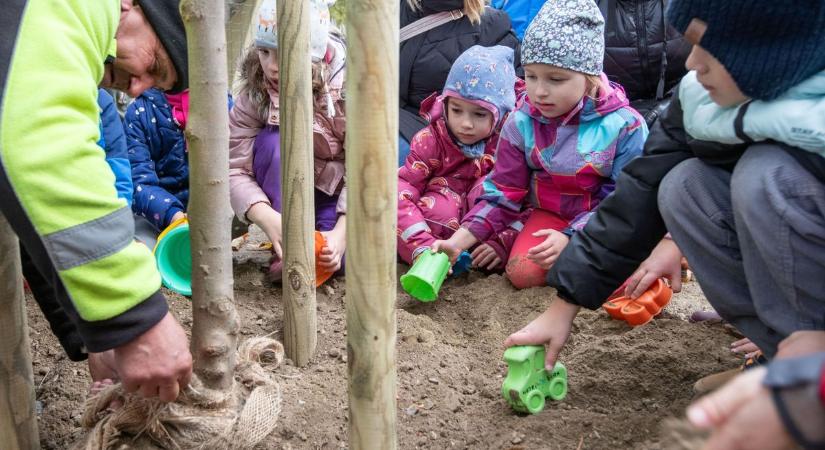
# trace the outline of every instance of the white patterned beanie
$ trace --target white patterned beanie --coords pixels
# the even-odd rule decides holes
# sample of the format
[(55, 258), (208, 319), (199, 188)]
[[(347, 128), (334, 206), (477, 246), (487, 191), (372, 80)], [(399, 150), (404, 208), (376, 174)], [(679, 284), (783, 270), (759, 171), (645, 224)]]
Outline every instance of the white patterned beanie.
[(593, 0), (548, 0), (543, 6), (525, 32), (521, 48), (522, 65), (533, 64), (546, 64), (590, 75), (598, 75), (602, 72), (604, 52), (604, 20), (599, 9)]
[[(326, 54), (331, 21), (329, 7), (336, 0), (310, 0), (310, 49), (313, 61), (321, 61)], [(278, 49), (277, 18), (276, 0), (264, 0), (258, 10), (255, 40), (255, 46), (273, 49)]]

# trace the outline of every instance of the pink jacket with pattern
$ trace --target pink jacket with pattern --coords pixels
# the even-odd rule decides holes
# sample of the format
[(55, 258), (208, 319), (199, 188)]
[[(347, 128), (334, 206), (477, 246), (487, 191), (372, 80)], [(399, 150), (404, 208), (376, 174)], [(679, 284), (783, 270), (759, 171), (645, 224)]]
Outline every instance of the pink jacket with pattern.
[[(449, 134), (445, 118), (441, 114), (440, 109), (444, 102), (433, 95), (422, 104), (422, 110), (431, 106), (437, 112), (431, 113), (430, 125), (418, 132), (410, 144), (410, 153), (405, 163), (398, 171), (398, 191), (399, 195), (398, 212), (398, 236), (412, 235), (427, 227), (422, 211), (417, 204), (421, 196), (428, 191), (451, 192), (466, 202), (466, 198), (476, 181), (488, 174), (493, 167), (495, 151), (498, 141), (498, 130), (487, 141), (484, 154), (479, 159), (471, 159), (465, 156)], [(449, 228), (456, 229), (460, 226), (457, 219), (455, 224), (446, 224)]]

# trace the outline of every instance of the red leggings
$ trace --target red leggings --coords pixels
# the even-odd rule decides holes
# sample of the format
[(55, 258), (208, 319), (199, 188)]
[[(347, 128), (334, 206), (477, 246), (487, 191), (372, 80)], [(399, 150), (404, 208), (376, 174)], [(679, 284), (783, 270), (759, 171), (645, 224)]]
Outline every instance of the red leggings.
[(528, 250), (544, 241), (546, 236), (536, 237), (532, 234), (541, 229), (552, 229), (561, 231), (568, 227), (568, 222), (551, 212), (536, 208), (532, 212), (526, 222), (523, 229), (518, 235), (514, 243), (508, 259), (505, 271), (508, 278), (516, 289), (521, 289), (546, 285), (545, 279), (548, 272), (527, 258)]

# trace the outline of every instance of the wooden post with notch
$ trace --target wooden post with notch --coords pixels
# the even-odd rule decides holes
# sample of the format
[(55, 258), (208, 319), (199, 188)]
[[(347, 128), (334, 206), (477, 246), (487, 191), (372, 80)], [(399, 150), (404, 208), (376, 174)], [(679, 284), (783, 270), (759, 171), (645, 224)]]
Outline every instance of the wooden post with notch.
[(283, 238), (284, 255), (283, 290), (284, 312), (284, 344), (286, 355), (298, 366), (305, 366), (314, 354), (317, 342), (317, 335), (314, 245), (314, 188), (312, 115), (313, 111), (311, 77), (310, 36), (310, 0), (279, 0), (277, 4), (278, 50), (280, 75), (279, 85), (281, 120), (280, 125)]

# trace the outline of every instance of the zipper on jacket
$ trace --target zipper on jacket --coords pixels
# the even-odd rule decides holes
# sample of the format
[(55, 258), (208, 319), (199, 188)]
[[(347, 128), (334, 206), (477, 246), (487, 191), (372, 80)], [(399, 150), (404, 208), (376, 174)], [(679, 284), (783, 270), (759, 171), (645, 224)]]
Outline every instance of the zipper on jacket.
[(644, 5), (646, 1), (636, 1), (636, 20), (637, 44), (642, 72), (642, 96), (648, 96), (651, 90), (648, 69), (650, 65), (648, 50), (647, 35), (647, 30)]

